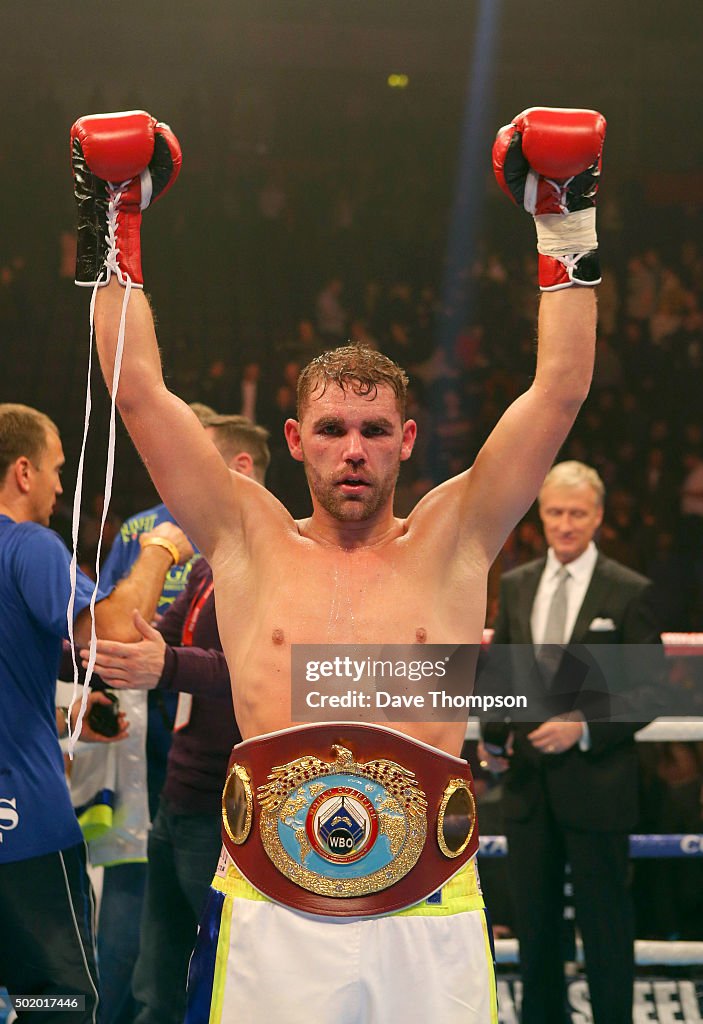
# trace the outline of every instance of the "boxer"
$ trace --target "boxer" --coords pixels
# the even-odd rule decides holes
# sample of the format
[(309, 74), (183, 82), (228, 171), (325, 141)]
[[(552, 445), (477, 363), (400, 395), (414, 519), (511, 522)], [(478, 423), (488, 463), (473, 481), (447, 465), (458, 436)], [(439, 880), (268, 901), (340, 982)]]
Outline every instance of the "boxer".
[[(96, 336), (103, 373), (112, 387), (121, 317), (125, 348), (116, 399), (121, 415), (164, 500), (213, 567), (221, 638), (233, 682), (233, 704), (245, 743), (233, 751), (223, 802), (225, 848), (190, 965), (188, 1022), (267, 1018), (290, 1022), (347, 1020), (472, 1022), (497, 1021), (490, 938), (472, 854), (477, 840), (470, 774), (459, 757), (465, 722), (347, 723), (301, 727), (290, 714), (291, 645), (309, 643), (480, 644), (485, 615), (487, 571), (510, 531), (531, 504), (589, 389), (595, 344), (597, 263), (594, 206), (606, 122), (595, 111), (531, 108), (500, 132), (493, 153), (500, 185), (536, 218), (540, 256), (539, 348), (534, 382), (503, 415), (469, 470), (435, 488), (403, 521), (392, 514), (398, 466), (411, 457), (417, 425), (405, 416), (406, 374), (386, 357), (355, 345), (327, 352), (307, 366), (298, 380), (298, 415), (284, 424), (290, 455), (305, 466), (313, 507), (311, 518), (296, 522), (269, 492), (229, 473), (187, 406), (165, 388), (150, 307), (138, 288), (124, 311), (120, 285), (142, 284), (139, 229), (141, 211), (173, 182), (181, 158), (172, 132), (143, 111), (81, 118), (71, 132), (79, 208), (96, 293)], [(346, 848), (334, 852), (324, 838), (336, 820)], [(79, 283), (88, 282), (79, 243)]]

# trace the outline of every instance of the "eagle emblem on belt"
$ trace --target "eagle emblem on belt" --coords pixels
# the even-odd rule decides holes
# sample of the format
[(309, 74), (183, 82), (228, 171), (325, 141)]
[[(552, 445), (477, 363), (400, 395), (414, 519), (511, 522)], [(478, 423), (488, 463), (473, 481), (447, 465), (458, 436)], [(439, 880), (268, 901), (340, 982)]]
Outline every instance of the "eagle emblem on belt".
[(358, 763), (351, 750), (340, 744), (332, 744), (330, 762), (311, 755), (304, 755), (286, 764), (272, 768), (265, 784), (258, 787), (257, 794), (260, 810), (260, 830), (263, 847), (274, 864), (287, 878), (311, 892), (329, 896), (359, 896), (382, 890), (402, 878), (416, 864), (424, 845), (427, 832), (427, 799), (414, 773), (396, 762), (382, 758)]

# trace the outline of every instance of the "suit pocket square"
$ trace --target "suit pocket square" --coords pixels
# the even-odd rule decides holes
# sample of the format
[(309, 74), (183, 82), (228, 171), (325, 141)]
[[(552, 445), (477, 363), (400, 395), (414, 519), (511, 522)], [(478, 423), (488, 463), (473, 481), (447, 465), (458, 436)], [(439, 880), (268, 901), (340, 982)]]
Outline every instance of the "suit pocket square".
[(599, 632), (614, 631), (616, 630), (616, 626), (613, 620), (610, 618), (595, 617), (591, 622), (588, 628), (590, 631)]

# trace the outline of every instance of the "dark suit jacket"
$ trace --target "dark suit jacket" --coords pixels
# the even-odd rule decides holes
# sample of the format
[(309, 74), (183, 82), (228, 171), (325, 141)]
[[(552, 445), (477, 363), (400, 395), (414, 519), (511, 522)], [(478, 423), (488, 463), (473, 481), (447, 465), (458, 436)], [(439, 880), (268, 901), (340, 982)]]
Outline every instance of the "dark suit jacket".
[[(537, 800), (546, 796), (557, 819), (567, 826), (599, 831), (631, 830), (637, 819), (638, 770), (634, 734), (649, 718), (645, 716), (638, 722), (589, 722), (591, 749), (585, 752), (576, 746), (562, 754), (544, 755), (535, 750), (527, 738), (534, 725), (516, 723), (511, 766), (505, 778), (504, 813), (506, 818), (522, 820), (528, 817)], [(651, 599), (651, 583), (645, 578), (599, 553), (592, 578), (576, 620), (570, 645), (587, 644), (592, 653), (597, 644), (661, 644)], [(533, 603), (546, 562), (544, 557), (507, 573), (501, 579), (498, 615), (492, 644), (500, 660), (501, 644), (533, 645), (530, 624)], [(594, 631), (589, 628), (595, 618), (611, 620), (616, 628), (605, 631)], [(503, 658), (500, 671), (508, 671), (509, 661)]]

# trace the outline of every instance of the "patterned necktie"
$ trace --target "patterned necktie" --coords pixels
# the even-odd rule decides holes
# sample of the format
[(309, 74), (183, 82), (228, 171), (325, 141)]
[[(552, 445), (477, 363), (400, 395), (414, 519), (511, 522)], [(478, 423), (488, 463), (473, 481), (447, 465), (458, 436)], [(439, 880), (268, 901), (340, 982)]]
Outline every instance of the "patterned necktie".
[(543, 677), (547, 683), (551, 682), (558, 668), (562, 654), (561, 646), (565, 641), (565, 635), (567, 611), (567, 586), (570, 574), (567, 568), (562, 565), (556, 574), (557, 584), (550, 603), (542, 642), (537, 653), (537, 660), (540, 666)]

